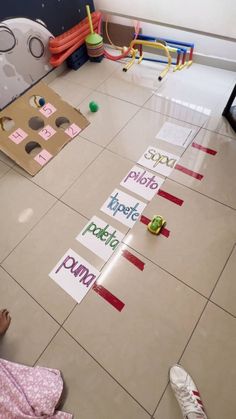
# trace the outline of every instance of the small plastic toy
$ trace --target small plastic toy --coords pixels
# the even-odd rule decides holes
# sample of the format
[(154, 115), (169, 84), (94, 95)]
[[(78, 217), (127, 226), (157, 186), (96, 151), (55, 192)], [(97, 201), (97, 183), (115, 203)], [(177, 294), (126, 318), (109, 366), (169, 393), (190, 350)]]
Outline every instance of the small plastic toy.
[(103, 39), (100, 35), (94, 32), (94, 30), (89, 5), (86, 5), (86, 9), (89, 23), (90, 30), (90, 34), (86, 36), (85, 41), (87, 49), (87, 53), (91, 61), (100, 62), (104, 56), (104, 52)]
[(157, 235), (160, 234), (161, 230), (164, 226), (166, 223), (166, 222), (163, 218), (163, 217), (159, 215), (155, 215), (152, 219), (150, 223), (149, 223), (147, 227), (150, 232)]
[(90, 111), (93, 112), (97, 112), (99, 108), (99, 106), (96, 102), (92, 101), (89, 103), (89, 105)]

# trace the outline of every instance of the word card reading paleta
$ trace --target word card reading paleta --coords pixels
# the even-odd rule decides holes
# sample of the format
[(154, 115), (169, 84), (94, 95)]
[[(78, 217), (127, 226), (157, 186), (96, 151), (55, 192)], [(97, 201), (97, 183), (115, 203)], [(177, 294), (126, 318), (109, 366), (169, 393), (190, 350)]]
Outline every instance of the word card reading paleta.
[(149, 146), (145, 152), (141, 157), (137, 163), (152, 170), (165, 176), (169, 176), (180, 158), (179, 156), (171, 154), (171, 153)]
[(157, 192), (161, 186), (164, 181), (164, 179), (160, 177), (156, 176), (140, 167), (134, 166), (128, 173), (125, 178), (121, 181), (120, 185), (127, 189), (128, 189), (144, 198), (149, 201), (150, 201)]
[(106, 201), (101, 208), (101, 212), (102, 211), (117, 220), (129, 227), (132, 227), (138, 219), (146, 206), (146, 204), (127, 194), (123, 192), (118, 189), (115, 189), (110, 196)]
[(80, 256), (75, 252), (71, 249), (69, 249), (56, 265), (54, 269), (50, 272), (49, 276), (75, 300), (76, 300), (79, 304), (86, 295), (101, 273)]
[(94, 216), (85, 226), (84, 228), (76, 238), (80, 243), (89, 249), (94, 253), (106, 261), (110, 258), (121, 242), (124, 236), (122, 233), (96, 216)]

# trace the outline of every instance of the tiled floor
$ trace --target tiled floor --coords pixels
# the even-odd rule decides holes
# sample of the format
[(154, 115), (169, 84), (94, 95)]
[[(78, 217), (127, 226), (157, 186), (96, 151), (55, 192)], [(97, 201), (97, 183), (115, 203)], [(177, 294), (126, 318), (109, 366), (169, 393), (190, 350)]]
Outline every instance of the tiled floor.
[[(87, 63), (77, 72), (67, 71), (52, 82), (51, 86), (67, 101), (80, 109), (91, 122), (90, 126), (60, 152), (39, 174), (32, 178), (2, 154), (0, 154), (1, 233), (0, 238), (0, 307), (7, 306), (12, 314), (12, 325), (0, 345), (0, 357), (30, 365), (36, 364), (61, 369), (68, 388), (68, 395), (63, 409), (74, 414), (75, 419), (180, 419), (181, 415), (168, 383), (168, 369), (174, 363), (179, 362), (191, 372), (198, 384), (210, 419), (235, 419), (236, 345), (236, 249), (236, 135), (220, 115), (236, 79), (232, 72), (194, 64), (190, 69), (168, 74), (160, 85), (156, 79), (161, 66), (149, 63), (134, 66), (128, 73), (122, 72), (122, 64), (104, 60), (101, 64)], [(121, 188), (118, 184), (150, 145), (180, 156), (179, 164), (204, 176), (201, 181), (175, 169), (160, 188), (183, 201), (181, 206), (156, 195), (147, 205), (143, 214), (150, 219), (157, 212), (164, 216), (170, 233), (169, 237), (151, 235), (139, 220), (131, 230), (113, 219), (112, 224), (125, 235), (122, 246), (143, 262), (144, 270), (139, 269), (123, 257), (119, 248), (107, 264), (74, 239), (93, 214), (109, 222), (110, 217), (99, 210), (114, 188)], [(98, 282), (125, 304), (121, 313), (92, 289), (79, 305), (49, 278), (48, 274), (70, 246), (102, 273)], [(185, 149), (154, 138), (166, 121), (192, 129), (191, 144)], [(88, 111), (88, 104), (93, 99), (101, 105), (99, 111), (93, 114)], [(192, 142), (216, 151), (214, 156), (192, 146)]]

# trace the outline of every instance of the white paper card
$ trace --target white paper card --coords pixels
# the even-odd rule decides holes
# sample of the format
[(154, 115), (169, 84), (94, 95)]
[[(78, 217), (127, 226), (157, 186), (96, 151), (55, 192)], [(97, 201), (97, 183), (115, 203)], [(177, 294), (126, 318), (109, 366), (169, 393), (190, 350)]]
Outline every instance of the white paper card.
[(167, 122), (165, 122), (159, 132), (157, 133), (156, 138), (185, 148), (188, 146), (191, 141), (191, 134), (193, 130), (189, 128), (178, 125), (173, 123)]
[(101, 258), (106, 261), (110, 258), (121, 242), (124, 236), (121, 232), (117, 230), (106, 222), (95, 216), (85, 225), (85, 227), (76, 238), (79, 242)]
[(169, 176), (174, 168), (174, 167), (180, 158), (179, 156), (170, 153), (166, 151), (149, 146), (139, 160), (138, 163), (139, 164), (165, 176)]
[(139, 218), (143, 211), (146, 206), (146, 204), (131, 196), (123, 192), (118, 189), (115, 189), (106, 201), (101, 208), (101, 212), (102, 211), (117, 220), (129, 227), (132, 227)]
[(62, 288), (75, 300), (80, 303), (95, 282), (98, 278), (101, 273), (80, 256), (70, 248), (61, 259), (50, 273), (49, 276)]
[(153, 174), (138, 166), (134, 166), (128, 173), (121, 182), (120, 185), (127, 189), (128, 189), (139, 195), (149, 201), (150, 201), (157, 192), (161, 186), (164, 181), (164, 179)]

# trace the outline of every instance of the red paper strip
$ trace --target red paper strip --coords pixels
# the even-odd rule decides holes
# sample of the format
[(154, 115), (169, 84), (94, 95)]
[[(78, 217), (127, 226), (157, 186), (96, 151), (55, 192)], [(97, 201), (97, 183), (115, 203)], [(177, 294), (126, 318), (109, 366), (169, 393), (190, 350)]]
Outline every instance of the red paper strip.
[[(140, 219), (140, 223), (141, 222), (146, 225), (148, 225), (151, 220), (143, 215), (141, 215)], [(160, 234), (161, 234), (166, 237), (168, 238), (170, 234), (170, 231), (164, 227), (161, 230)]]
[(183, 200), (175, 196), (170, 194), (163, 190), (159, 189), (158, 193), (157, 191), (157, 195), (158, 195), (176, 204), (180, 206), (182, 206), (184, 202)]
[(141, 222), (146, 225), (148, 225), (151, 220), (143, 215), (141, 215), (140, 219), (140, 223)]
[(145, 263), (138, 258), (127, 250), (123, 250), (122, 255), (125, 258), (139, 269), (142, 271), (144, 270)]
[(160, 233), (161, 234), (165, 236), (167, 239), (169, 237), (170, 233), (170, 231), (164, 227), (163, 227)]
[(214, 150), (203, 146), (194, 142), (192, 143), (192, 147), (193, 147), (197, 149), (212, 155), (216, 155), (217, 153), (218, 152)]
[(176, 164), (175, 167), (175, 169), (180, 171), (199, 180), (201, 180), (204, 176), (198, 173), (193, 171), (178, 164)]
[(122, 301), (121, 301), (115, 296), (111, 293), (105, 288), (101, 285), (99, 285), (95, 283), (92, 288), (96, 292), (109, 303), (120, 312), (121, 312), (125, 305)]

